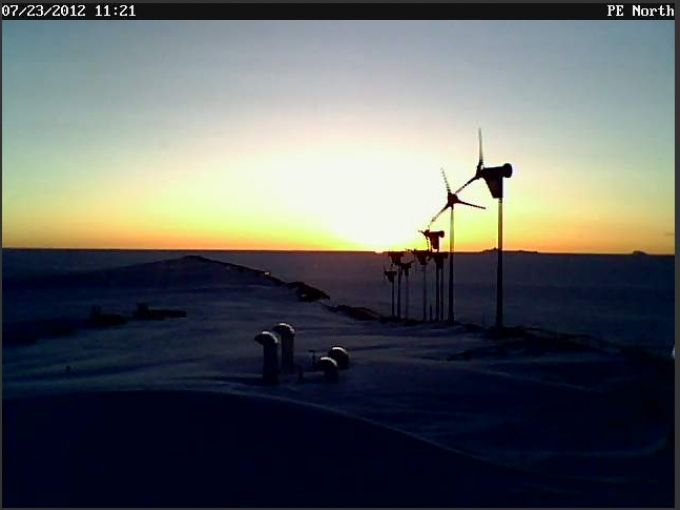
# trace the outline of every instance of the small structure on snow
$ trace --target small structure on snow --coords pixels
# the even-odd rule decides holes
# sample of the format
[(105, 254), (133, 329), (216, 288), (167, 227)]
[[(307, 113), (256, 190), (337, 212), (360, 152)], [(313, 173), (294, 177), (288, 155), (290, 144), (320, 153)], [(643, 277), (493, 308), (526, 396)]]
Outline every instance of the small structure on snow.
[(263, 356), (262, 379), (265, 384), (278, 384), (279, 380), (279, 362), (278, 349), (279, 341), (275, 334), (268, 331), (263, 331), (255, 336), (254, 340), (258, 343), (263, 346)]
[(317, 369), (323, 371), (325, 379), (330, 382), (337, 382), (339, 378), (339, 369), (338, 364), (335, 359), (325, 356), (320, 358), (316, 365)]
[(294, 349), (295, 329), (290, 324), (281, 322), (272, 328), (275, 333), (281, 338), (281, 372), (287, 374), (295, 372), (294, 353)]
[(350, 357), (348, 351), (344, 347), (338, 346), (334, 346), (329, 349), (327, 356), (335, 360), (340, 370), (345, 370), (349, 368)]

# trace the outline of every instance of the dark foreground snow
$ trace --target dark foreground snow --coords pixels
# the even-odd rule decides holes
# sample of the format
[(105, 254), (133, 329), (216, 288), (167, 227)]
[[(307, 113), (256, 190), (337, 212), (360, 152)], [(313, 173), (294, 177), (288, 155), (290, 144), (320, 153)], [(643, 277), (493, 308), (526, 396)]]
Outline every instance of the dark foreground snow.
[[(329, 310), (325, 300), (306, 302), (298, 286), (289, 286), (267, 274), (191, 258), (116, 270), (29, 280), (4, 287), (4, 298), (15, 303), (4, 316), (3, 335), (15, 325), (56, 319), (77, 321), (75, 329), (41, 337), (34, 343), (3, 347), (3, 503), (7, 506), (525, 506), (673, 506), (673, 363), (666, 359), (542, 332), (494, 341), (483, 330), (428, 324), (403, 325), (355, 319)], [(296, 327), (296, 362), (305, 370), (302, 379), (292, 374), (274, 388), (260, 384), (261, 347), (252, 340), (255, 334), (283, 320)], [(341, 373), (340, 382), (331, 385), (310, 369), (310, 349), (321, 355), (332, 345), (344, 345), (352, 353), (351, 368)], [(139, 301), (155, 307), (186, 310), (188, 317), (158, 321), (132, 321), (132, 312)], [(124, 325), (108, 328), (84, 327), (83, 322), (93, 304), (130, 319)]]

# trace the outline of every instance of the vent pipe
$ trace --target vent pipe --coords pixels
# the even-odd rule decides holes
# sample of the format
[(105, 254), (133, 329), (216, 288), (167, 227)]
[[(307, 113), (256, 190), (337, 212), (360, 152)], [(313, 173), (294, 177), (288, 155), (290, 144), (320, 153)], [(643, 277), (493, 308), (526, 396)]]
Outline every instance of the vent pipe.
[(348, 351), (344, 348), (340, 346), (334, 346), (329, 349), (328, 353), (328, 357), (329, 357), (336, 361), (337, 365), (340, 370), (344, 370), (349, 368), (349, 360), (350, 360)]
[(338, 363), (332, 358), (325, 356), (319, 359), (316, 365), (318, 369), (323, 371), (325, 379), (330, 382), (337, 382), (339, 378), (339, 370)]
[(282, 373), (290, 374), (295, 372), (294, 355), (294, 347), (295, 329), (289, 324), (281, 322), (272, 328), (275, 333), (281, 338), (281, 367)]
[(278, 348), (279, 340), (274, 334), (268, 331), (263, 331), (255, 336), (254, 340), (258, 343), (263, 346), (263, 358), (262, 379), (265, 384), (271, 384), (276, 385), (279, 381), (279, 363)]

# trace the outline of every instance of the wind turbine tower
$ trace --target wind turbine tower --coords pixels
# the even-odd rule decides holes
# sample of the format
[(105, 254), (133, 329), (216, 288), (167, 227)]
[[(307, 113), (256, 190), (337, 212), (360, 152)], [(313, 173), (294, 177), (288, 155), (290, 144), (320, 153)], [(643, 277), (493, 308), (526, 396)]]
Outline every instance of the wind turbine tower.
[[(457, 192), (452, 194), (446, 174), (442, 168), (441, 171), (444, 181), (447, 195), (447, 200), (445, 206), (431, 219), (428, 230), (441, 214), (450, 209), (449, 251), (448, 306), (448, 322), (454, 322), (454, 273), (453, 269), (454, 237), (454, 209), (457, 204), (461, 204), (480, 209), (485, 209), (485, 207), (466, 202), (458, 198)], [(443, 315), (443, 305), (442, 307), (442, 317)]]
[(498, 244), (497, 255), (496, 312), (496, 320), (495, 325), (499, 335), (503, 330), (503, 202), (504, 194), (503, 185), (504, 179), (512, 177), (513, 171), (513, 167), (509, 163), (496, 167), (485, 167), (483, 161), (482, 138), (481, 128), (478, 130), (479, 150), (479, 158), (475, 175), (455, 193), (459, 192), (472, 182), (480, 178), (484, 179), (493, 198), (498, 199)]

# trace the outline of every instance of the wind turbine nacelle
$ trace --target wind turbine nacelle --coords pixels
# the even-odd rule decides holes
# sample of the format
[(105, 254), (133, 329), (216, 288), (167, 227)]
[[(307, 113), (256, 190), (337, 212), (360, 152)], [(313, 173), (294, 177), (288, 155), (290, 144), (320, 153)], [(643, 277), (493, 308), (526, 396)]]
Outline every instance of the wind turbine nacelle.
[(391, 251), (387, 253), (390, 258), (392, 261), (392, 263), (398, 265), (401, 261), (402, 258), (404, 254), (404, 252), (395, 251)]
[(425, 266), (430, 256), (430, 251), (428, 250), (414, 250), (413, 252), (417, 259), (419, 264), (423, 266)]
[(398, 266), (402, 272), (408, 276), (410, 270), (413, 263), (413, 261), (408, 261), (410, 262), (400, 262)]
[(443, 267), (444, 260), (448, 257), (448, 253), (444, 252), (437, 252), (439, 253), (434, 253), (432, 256), (434, 261), (437, 268), (442, 269)]
[(431, 246), (434, 251), (439, 251), (439, 239), (444, 237), (444, 231), (428, 231), (426, 235), (430, 242)]
[(486, 179), (491, 178), (511, 178), (513, 171), (512, 165), (506, 162), (504, 165), (497, 167), (487, 167), (483, 168), (480, 172), (482, 177)]
[(512, 176), (513, 170), (512, 166), (508, 163), (498, 167), (485, 167), (478, 171), (479, 177), (483, 177), (491, 193), (492, 197), (498, 199), (503, 198), (503, 178), (509, 178)]

